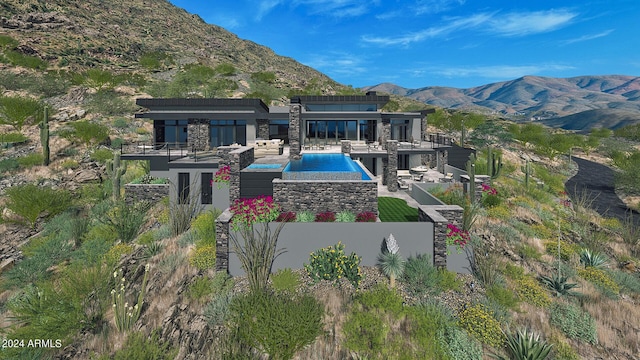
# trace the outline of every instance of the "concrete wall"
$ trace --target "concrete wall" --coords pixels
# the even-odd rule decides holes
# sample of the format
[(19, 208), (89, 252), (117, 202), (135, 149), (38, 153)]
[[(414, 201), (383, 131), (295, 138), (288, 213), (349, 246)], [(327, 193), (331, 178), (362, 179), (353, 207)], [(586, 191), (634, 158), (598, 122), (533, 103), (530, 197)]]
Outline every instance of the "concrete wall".
[[(434, 185), (432, 184), (428, 184), (414, 183), (412, 187), (411, 193), (411, 197), (417, 201), (421, 205), (446, 205), (438, 199), (432, 195), (428, 191), (429, 189), (436, 186), (427, 187), (421, 185)], [(441, 187), (444, 189), (448, 188), (449, 184), (448, 183), (438, 184), (439, 185), (447, 185)]]
[(461, 180), (461, 176), (463, 175), (467, 175), (466, 171), (456, 167), (447, 164), (447, 165), (444, 166), (444, 172), (445, 174), (450, 173), (452, 173), (455, 181), (460, 182)]
[[(214, 175), (218, 168), (213, 168), (209, 170), (195, 169), (183, 169), (171, 169), (168, 179), (170, 183), (169, 188), (170, 201), (173, 203), (177, 202), (178, 196), (178, 173), (189, 173), (190, 183), (190, 194), (195, 194), (192, 192), (197, 192), (197, 196), (191, 197), (198, 203), (196, 204), (201, 205), (201, 191), (202, 187), (201, 180), (201, 174), (205, 172), (211, 173)], [(229, 189), (229, 185), (223, 185), (219, 190), (216, 182), (212, 186), (212, 204), (203, 205), (203, 211), (215, 209), (225, 209), (230, 206)]]
[[(379, 223), (287, 223), (280, 234), (277, 247), (287, 250), (275, 260), (272, 271), (285, 268), (300, 269), (309, 261), (310, 253), (322, 248), (337, 244), (340, 240), (345, 246), (345, 251), (347, 255), (353, 252), (362, 257), (361, 266), (375, 266), (385, 238), (392, 234), (398, 243), (401, 255), (405, 258), (419, 254), (433, 254), (433, 243), (431, 234), (433, 234), (433, 223)], [(234, 276), (239, 276), (245, 274), (235, 254), (229, 252), (229, 273)], [(278, 223), (271, 223), (270, 227), (274, 230)]]

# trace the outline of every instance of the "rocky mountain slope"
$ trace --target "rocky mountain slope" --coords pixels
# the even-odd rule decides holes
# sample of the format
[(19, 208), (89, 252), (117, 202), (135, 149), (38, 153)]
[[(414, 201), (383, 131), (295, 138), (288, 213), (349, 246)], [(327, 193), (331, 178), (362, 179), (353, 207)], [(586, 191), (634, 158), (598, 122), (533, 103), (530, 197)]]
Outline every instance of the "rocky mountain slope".
[[(467, 89), (462, 89), (443, 87), (427, 87), (416, 89), (409, 89), (387, 83), (363, 88), (366, 90), (376, 90), (407, 97), (440, 107), (468, 109), (485, 112), (500, 113), (507, 115), (519, 115), (524, 119), (535, 117), (547, 119), (582, 113), (586, 111), (600, 110), (589, 114), (591, 126), (615, 127), (623, 118), (636, 122), (640, 121), (640, 78), (632, 76), (612, 75), (608, 76), (583, 76), (568, 78), (553, 78), (533, 76), (526, 76), (510, 81), (494, 83)], [(567, 125), (570, 129), (583, 129), (585, 124), (579, 126)]]

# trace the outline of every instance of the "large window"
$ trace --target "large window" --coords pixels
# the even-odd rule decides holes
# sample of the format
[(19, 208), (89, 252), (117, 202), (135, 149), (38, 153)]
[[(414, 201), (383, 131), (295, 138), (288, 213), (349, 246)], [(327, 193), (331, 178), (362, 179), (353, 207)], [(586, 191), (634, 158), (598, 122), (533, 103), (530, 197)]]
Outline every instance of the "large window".
[(358, 140), (357, 120), (308, 120), (306, 123), (306, 139), (313, 143), (318, 143), (339, 144), (341, 140)]
[(352, 111), (377, 111), (377, 104), (308, 104), (304, 107), (309, 111), (318, 111), (327, 112), (332, 111), (336, 112), (345, 111), (343, 112)]
[(178, 173), (178, 204), (189, 204), (190, 184), (190, 173)]
[(155, 121), (155, 125), (156, 143), (160, 145), (168, 144), (174, 146), (187, 143), (188, 133), (188, 120), (166, 120), (164, 121)]
[(289, 120), (284, 119), (282, 120), (269, 120), (269, 139), (278, 139), (285, 140), (285, 143), (288, 143)]
[(410, 127), (409, 120), (391, 120), (391, 139), (401, 141), (410, 141)]
[(210, 143), (212, 147), (215, 147), (229, 145), (236, 143), (243, 145), (246, 145), (246, 120), (210, 120)]
[(201, 173), (201, 204), (212, 204), (212, 187), (213, 173)]

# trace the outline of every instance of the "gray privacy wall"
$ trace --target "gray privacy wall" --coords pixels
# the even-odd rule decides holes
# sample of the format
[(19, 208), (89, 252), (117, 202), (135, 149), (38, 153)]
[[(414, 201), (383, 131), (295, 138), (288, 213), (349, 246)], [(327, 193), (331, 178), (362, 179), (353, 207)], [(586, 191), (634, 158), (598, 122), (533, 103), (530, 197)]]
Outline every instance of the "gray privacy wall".
[[(280, 234), (277, 247), (285, 249), (285, 253), (276, 258), (272, 271), (285, 268), (300, 269), (309, 261), (310, 253), (322, 248), (337, 244), (340, 240), (345, 246), (344, 252), (348, 255), (353, 252), (362, 257), (361, 266), (375, 266), (384, 240), (391, 233), (397, 241), (402, 255), (405, 259), (416, 254), (433, 254), (433, 242), (431, 234), (433, 234), (433, 223), (378, 223), (287, 223)], [(233, 276), (242, 276), (244, 272), (235, 254), (229, 252), (229, 273)], [(277, 227), (279, 223), (270, 223), (272, 230)]]

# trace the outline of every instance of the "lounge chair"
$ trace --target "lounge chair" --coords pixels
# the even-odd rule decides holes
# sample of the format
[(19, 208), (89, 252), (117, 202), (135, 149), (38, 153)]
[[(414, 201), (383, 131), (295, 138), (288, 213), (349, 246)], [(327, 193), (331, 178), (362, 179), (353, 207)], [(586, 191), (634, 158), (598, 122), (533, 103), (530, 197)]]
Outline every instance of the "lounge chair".
[(409, 189), (409, 185), (404, 180), (400, 179), (399, 178), (398, 183), (399, 188), (404, 190), (405, 189)]

